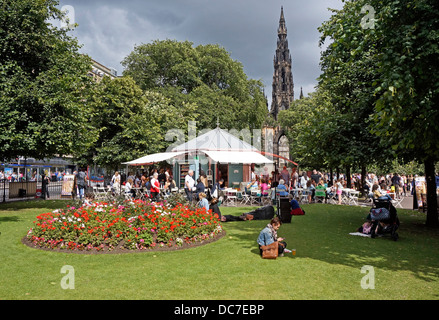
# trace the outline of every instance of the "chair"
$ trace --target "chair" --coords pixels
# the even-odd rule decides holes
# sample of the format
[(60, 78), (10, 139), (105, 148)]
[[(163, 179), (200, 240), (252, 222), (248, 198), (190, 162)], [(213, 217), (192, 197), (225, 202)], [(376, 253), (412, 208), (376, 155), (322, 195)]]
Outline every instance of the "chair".
[(400, 198), (394, 197), (396, 198), (391, 201), (395, 208), (397, 207), (402, 208), (403, 208), (401, 203), (403, 203), (401, 202), (405, 199), (404, 198), (403, 196), (398, 197)]
[(228, 205), (232, 206), (236, 206), (237, 192), (237, 190), (229, 188), (225, 190), (225, 193), (226, 197), (224, 202), (224, 206)]
[(349, 190), (347, 189), (343, 189), (342, 192), (341, 198), (341, 202), (347, 205), (349, 204)]
[(140, 188), (136, 189), (136, 197), (137, 199), (145, 201), (147, 197), (147, 195), (146, 190), (141, 189), (143, 188)]
[(358, 205), (358, 203), (359, 191), (353, 190), (349, 190), (347, 194), (348, 194), (348, 204), (351, 205)]
[[(171, 193), (178, 193), (179, 192), (179, 188), (177, 187), (173, 188), (171, 188)], [(184, 193), (184, 190), (183, 191)]]
[(94, 199), (97, 200), (103, 200), (107, 196), (107, 192), (104, 187), (101, 187), (93, 186), (93, 191)]
[(245, 205), (250, 204), (251, 200), (249, 195), (244, 191), (238, 191), (237, 194), (237, 200), (241, 202), (239, 203)]
[(123, 189), (124, 187), (124, 196), (126, 200), (131, 200), (133, 195), (130, 190), (129, 192), (128, 190), (124, 185)]
[(293, 189), (292, 190), (291, 188), (290, 193), (293, 197), (294, 199), (299, 200), (300, 198), (300, 194), (301, 190), (297, 188)]
[(316, 202), (320, 202), (323, 203), (325, 201), (326, 197), (326, 188), (323, 186), (322, 185), (318, 185), (316, 188), (315, 192), (315, 196)]
[(253, 204), (260, 205), (261, 195), (259, 190), (255, 189), (251, 189), (251, 194), (250, 198), (251, 198), (250, 204), (252, 205)]
[(267, 205), (271, 204), (272, 200), (271, 199), (274, 192), (274, 190), (272, 189), (270, 189), (267, 195), (261, 195), (261, 204), (263, 205)]
[(307, 190), (308, 189), (303, 189), (300, 194), (300, 197), (299, 202), (302, 203), (308, 203), (309, 201), (308, 197), (311, 193), (312, 195), (311, 191)]

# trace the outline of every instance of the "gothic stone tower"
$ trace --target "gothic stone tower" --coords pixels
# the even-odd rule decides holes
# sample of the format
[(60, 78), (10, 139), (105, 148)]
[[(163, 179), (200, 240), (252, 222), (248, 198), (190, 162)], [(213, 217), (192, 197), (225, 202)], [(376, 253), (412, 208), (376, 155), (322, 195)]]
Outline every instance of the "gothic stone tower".
[(281, 14), (279, 22), (277, 46), (276, 52), (274, 58), (274, 69), (272, 89), (272, 95), (271, 114), (276, 121), (279, 111), (289, 108), (294, 99), (294, 88), (292, 72), (292, 58), (288, 47), (287, 32), (283, 9), (283, 6), (281, 9)]
[[(274, 69), (272, 89), (272, 101), (270, 115), (277, 124), (273, 127), (269, 126), (265, 126), (262, 134), (265, 152), (273, 153), (289, 160), (289, 143), (284, 131), (279, 125), (277, 121), (279, 111), (288, 109), (294, 99), (294, 88), (292, 72), (292, 58), (288, 46), (287, 31), (283, 9), (281, 6), (281, 12), (278, 30), (277, 48), (274, 58)], [(274, 160), (279, 168), (286, 164), (284, 159), (276, 157)]]

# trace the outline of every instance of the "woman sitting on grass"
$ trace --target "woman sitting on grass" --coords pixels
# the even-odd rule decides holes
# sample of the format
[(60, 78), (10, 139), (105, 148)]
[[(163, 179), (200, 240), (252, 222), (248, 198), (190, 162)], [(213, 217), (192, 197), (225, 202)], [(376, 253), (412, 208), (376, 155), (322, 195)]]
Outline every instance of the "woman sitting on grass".
[(284, 252), (292, 252), (288, 249), (286, 249), (286, 243), (283, 238), (277, 236), (277, 231), (281, 225), (281, 221), (278, 217), (274, 217), (271, 221), (260, 233), (258, 237), (257, 242), (259, 244), (260, 254), (262, 257), (262, 246), (266, 246), (278, 241), (278, 256), (282, 256)]

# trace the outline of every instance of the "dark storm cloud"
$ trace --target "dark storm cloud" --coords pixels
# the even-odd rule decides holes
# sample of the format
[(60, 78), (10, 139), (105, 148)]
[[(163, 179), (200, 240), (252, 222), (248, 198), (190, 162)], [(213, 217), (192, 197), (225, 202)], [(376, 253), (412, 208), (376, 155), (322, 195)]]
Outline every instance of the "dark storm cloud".
[(83, 46), (82, 51), (103, 64), (117, 69), (118, 73), (122, 74), (123, 68), (119, 63), (138, 45), (158, 39), (175, 39), (180, 41), (187, 40), (192, 42), (196, 45), (212, 43), (219, 44), (231, 53), (232, 58), (241, 62), (247, 75), (251, 78), (263, 80), (268, 100), (271, 105), (271, 86), (273, 71), (273, 59), (276, 47), (277, 33), (281, 6), (283, 6), (288, 32), (289, 47), (293, 58), (293, 73), (296, 98), (302, 86), (305, 95), (312, 91), (316, 83), (316, 79), (320, 73), (319, 62), (320, 55), (318, 27), (331, 16), (327, 8), (339, 8), (343, 5), (340, 0), (297, 0), (293, 1), (277, 0), (144, 0), (129, 0), (125, 1), (103, 0), (86, 1), (82, 0), (62, 0), (59, 6), (70, 5), (75, 9), (75, 22), (79, 25), (72, 33)]

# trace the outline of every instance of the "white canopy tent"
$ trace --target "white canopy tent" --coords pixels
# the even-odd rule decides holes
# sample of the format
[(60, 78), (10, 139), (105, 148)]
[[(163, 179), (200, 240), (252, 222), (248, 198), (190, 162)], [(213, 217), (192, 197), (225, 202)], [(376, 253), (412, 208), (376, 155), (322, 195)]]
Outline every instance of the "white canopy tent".
[[(185, 162), (187, 171), (188, 162), (192, 168), (196, 168), (200, 165), (199, 158), (201, 156), (207, 158), (207, 163), (203, 164), (208, 171), (218, 172), (218, 165), (225, 166), (228, 172), (227, 166), (233, 166), (233, 171), (231, 168), (229, 173), (234, 175), (233, 179), (238, 179), (237, 173), (245, 182), (250, 174), (250, 164), (272, 164), (273, 161), (261, 154), (259, 150), (250, 144), (242, 140), (230, 133), (217, 127), (217, 128), (200, 135), (180, 145), (175, 147), (169, 152), (158, 153), (149, 155), (124, 163), (126, 166), (138, 166), (147, 165), (173, 159), (178, 159), (178, 164)], [(175, 173), (179, 180), (184, 176), (184, 172), (178, 169)], [(191, 161), (188, 156), (194, 156)]]
[(202, 151), (206, 150), (219, 151), (258, 151), (258, 149), (228, 132), (217, 127), (216, 129), (211, 130), (172, 149), (173, 152), (186, 151)]
[(212, 161), (221, 163), (268, 164), (273, 163), (273, 161), (262, 155), (259, 150), (248, 143), (240, 139), (226, 131), (219, 128), (216, 128), (174, 148), (169, 152), (159, 153), (148, 155), (122, 164), (136, 166), (145, 165), (165, 161), (182, 155), (188, 153), (205, 153)]

